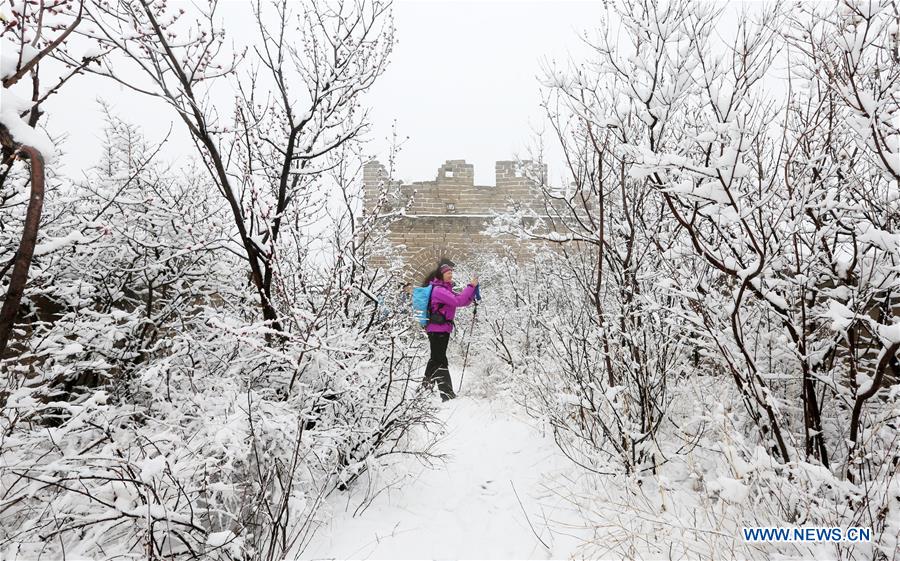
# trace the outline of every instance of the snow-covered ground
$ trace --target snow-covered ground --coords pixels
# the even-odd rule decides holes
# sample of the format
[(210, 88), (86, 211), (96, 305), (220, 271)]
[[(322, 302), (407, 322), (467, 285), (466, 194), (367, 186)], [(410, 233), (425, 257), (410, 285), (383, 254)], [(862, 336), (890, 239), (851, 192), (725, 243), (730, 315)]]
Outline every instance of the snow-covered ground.
[(400, 483), (378, 495), (366, 509), (354, 517), (366, 485), (360, 485), (350, 496), (340, 493), (330, 499), (324, 510), (325, 521), (303, 553), (302, 558), (373, 559), (431, 558), (530, 559), (568, 558), (580, 543), (576, 514), (568, 503), (555, 493), (551, 482), (572, 468), (549, 435), (541, 435), (515, 405), (504, 399), (490, 399), (462, 396), (441, 406), (445, 433), (436, 452), (448, 455), (444, 462), (432, 467), (423, 466), (417, 459), (407, 457), (391, 468), (402, 478)]

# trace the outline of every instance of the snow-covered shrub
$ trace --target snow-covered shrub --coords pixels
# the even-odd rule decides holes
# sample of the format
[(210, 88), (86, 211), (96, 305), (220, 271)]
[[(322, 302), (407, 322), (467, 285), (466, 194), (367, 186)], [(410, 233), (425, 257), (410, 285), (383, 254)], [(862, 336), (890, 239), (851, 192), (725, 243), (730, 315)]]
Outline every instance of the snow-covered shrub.
[[(55, 198), (39, 255), (41, 268), (27, 294), (33, 307), (18, 342), (25, 350), (4, 362), (0, 487), (2, 492), (0, 546), (25, 557), (70, 555), (202, 558), (277, 558), (302, 548), (314, 527), (313, 515), (324, 496), (351, 483), (390, 453), (428, 453), (429, 443), (419, 427), (431, 420), (431, 404), (414, 393), (407, 316), (384, 308), (396, 283), (390, 274), (367, 267), (376, 216), (359, 218), (359, 139), (368, 122), (359, 98), (382, 72), (394, 41), (388, 5), (379, 2), (254, 5), (249, 14), (259, 21), (253, 62), (223, 50), (225, 31), (205, 6), (182, 7), (156, 1), (91, 3), (83, 14), (110, 57), (91, 70), (165, 100), (196, 142), (200, 165), (176, 171), (153, 159), (158, 155), (128, 125), (112, 120), (103, 162), (87, 174), (87, 180)], [(230, 120), (222, 120), (212, 99), (220, 83), (238, 92)]]
[(17, 365), (31, 369), (40, 364), (41, 377), (54, 387), (101, 384), (128, 374), (132, 368), (165, 350), (165, 341), (178, 326), (184, 328), (194, 308), (220, 299), (229, 288), (218, 281), (227, 277), (229, 262), (214, 254), (226, 238), (221, 204), (195, 169), (173, 169), (153, 160), (160, 147), (148, 145), (135, 128), (108, 114), (102, 161), (84, 172), (85, 180), (70, 185), (59, 183), (47, 205), (47, 223), (35, 252), (33, 278), (27, 296), (24, 328), (29, 332)]
[[(548, 71), (548, 111), (557, 134), (568, 149), (572, 187), (546, 191), (560, 201), (528, 236), (571, 247), (605, 238), (601, 258), (577, 261), (607, 284), (631, 287), (642, 320), (619, 332), (624, 346), (644, 329), (652, 336), (639, 349), (650, 353), (673, 340), (684, 354), (667, 373), (684, 372), (693, 384), (710, 377), (716, 393), (701, 416), (724, 408), (744, 462), (771, 458), (773, 467), (762, 476), (750, 469), (741, 485), (731, 483), (743, 475), (717, 470), (715, 495), (725, 498), (765, 497), (743, 512), (732, 510), (733, 520), (745, 523), (871, 526), (877, 547), (852, 556), (893, 555), (897, 530), (891, 493), (897, 456), (894, 391), (898, 350), (893, 297), (896, 273), (897, 128), (887, 116), (897, 113), (896, 10), (879, 2), (818, 3), (789, 14), (770, 7), (748, 10), (720, 40), (724, 8), (689, 2), (622, 1), (592, 44), (595, 54), (588, 63)], [(649, 256), (635, 283), (626, 283), (629, 267), (616, 267), (615, 257), (632, 253)], [(586, 377), (603, 370), (600, 360), (554, 365), (556, 382), (568, 371), (584, 368)], [(685, 422), (663, 415), (656, 442), (674, 439)], [(596, 330), (585, 347), (605, 358), (604, 332)], [(655, 452), (676, 463), (701, 439), (674, 455), (669, 441)], [(585, 194), (580, 172), (601, 184), (609, 177), (608, 189)], [(782, 67), (790, 74), (791, 85), (779, 99), (775, 71)], [(619, 204), (608, 221), (588, 220), (590, 210)], [(634, 410), (623, 404), (601, 412), (604, 421)], [(669, 404), (689, 399), (679, 383)], [(589, 390), (570, 393), (579, 408)], [(612, 279), (599, 264), (609, 259)], [(573, 338), (562, 338), (560, 345), (572, 346)]]
[(528, 402), (519, 376), (527, 367), (526, 362), (530, 356), (540, 355), (549, 343), (550, 334), (539, 328), (536, 317), (548, 313), (550, 302), (557, 294), (549, 287), (540, 285), (532, 275), (547, 262), (537, 254), (533, 262), (519, 263), (514, 254), (500, 250), (486, 252), (465, 263), (460, 263), (456, 273), (459, 278), (466, 278), (478, 274), (482, 298), (476, 312), (459, 314), (456, 324), (456, 340), (451, 347), (460, 357), (454, 364), (466, 359), (466, 393), (488, 397), (511, 396), (514, 400)]
[[(595, 537), (581, 545), (583, 557), (730, 559), (784, 557), (808, 559), (896, 559), (898, 534), (897, 515), (897, 479), (892, 465), (884, 466), (866, 486), (851, 483), (817, 464), (802, 461), (783, 463), (747, 436), (739, 394), (724, 377), (692, 377), (679, 386), (680, 393), (670, 410), (672, 424), (661, 432), (660, 441), (670, 444), (670, 452), (680, 445), (691, 444), (678, 453), (669, 453), (657, 474), (638, 477), (588, 475), (576, 485), (556, 489), (577, 506)], [(872, 543), (754, 542), (744, 540), (743, 529), (759, 527), (810, 528), (872, 528)]]
[(265, 323), (256, 323), (256, 306), (245, 297), (246, 278), (236, 276), (218, 201), (191, 172), (175, 174), (149, 160), (154, 153), (131, 127), (111, 118), (103, 162), (89, 172), (87, 181), (54, 200), (47, 215), (54, 218), (39, 246), (38, 275), (28, 296), (33, 305), (26, 351), (2, 365), (6, 387), (0, 424), (2, 551), (27, 558), (84, 555), (171, 556), (185, 558), (275, 558), (302, 547), (314, 529), (314, 513), (325, 496), (348, 485), (392, 454), (427, 453), (431, 441), (418, 428), (432, 420), (432, 405), (417, 394), (418, 363), (409, 344), (409, 324), (406, 309), (386, 309), (375, 295), (391, 293), (392, 276), (369, 270), (355, 258), (361, 240), (346, 228), (361, 226), (343, 215), (331, 227), (330, 257), (305, 266), (285, 258), (277, 283), (287, 332), (274, 333)]
[[(334, 488), (346, 485), (386, 455), (428, 447), (409, 432), (430, 415), (426, 401), (412, 398), (411, 377), (399, 349), (373, 348), (381, 339), (362, 339), (348, 328), (334, 327), (328, 335), (320, 333), (312, 350), (300, 339), (290, 341), (286, 351), (268, 349), (264, 328), (251, 326), (219, 309), (200, 309), (195, 328), (167, 339), (167, 354), (135, 369), (127, 385), (128, 400), (116, 400), (104, 389), (88, 390), (68, 401), (44, 401), (36, 388), (24, 387), (11, 394), (3, 410), (2, 485), (4, 490), (2, 546), (27, 558), (58, 556), (61, 547), (70, 555), (160, 555), (193, 558), (241, 558), (245, 556), (277, 556), (307, 539), (316, 507)], [(298, 368), (301, 372), (294, 391), (285, 398), (284, 383)], [(297, 358), (306, 349), (306, 359)]]
[[(602, 34), (594, 43), (595, 61), (570, 74), (550, 69), (548, 83), (564, 102), (565, 117), (557, 128), (562, 138), (586, 145), (598, 156), (620, 155), (623, 193), (639, 199), (649, 225), (671, 222), (638, 243), (637, 252), (656, 245), (664, 260), (649, 269), (666, 277), (674, 315), (695, 337), (698, 364), (723, 370), (733, 379), (761, 441), (785, 462), (800, 456), (846, 472), (857, 442), (866, 406), (888, 379), (898, 344), (894, 342), (890, 289), (896, 248), (892, 236), (894, 170), (874, 161), (892, 157), (891, 145), (876, 140), (894, 138), (889, 125), (877, 120), (869, 140), (852, 126), (860, 110), (841, 84), (856, 78), (870, 84), (888, 112), (897, 104), (890, 94), (897, 68), (886, 49), (891, 11), (849, 3), (841, 8), (860, 20), (847, 28), (852, 36), (836, 42), (822, 37), (822, 24), (836, 32), (844, 26), (832, 17), (786, 19), (775, 10), (760, 9), (739, 20), (727, 48), (741, 55), (732, 60), (719, 56), (712, 30), (721, 24), (720, 10), (684, 2), (665, 3), (623, 2), (618, 7), (622, 35)], [(801, 37), (822, 43), (801, 53), (788, 69), (803, 88), (791, 92), (782, 109), (764, 92), (781, 45), (780, 28), (795, 44)], [(828, 75), (810, 70), (817, 67), (815, 57), (831, 52), (837, 66)], [(858, 64), (847, 70), (839, 49), (861, 48)], [(615, 225), (590, 223), (590, 229), (605, 228), (617, 236)], [(814, 26), (805, 36), (797, 21)], [(608, 166), (598, 177), (617, 173)]]
[[(565, 247), (543, 246), (543, 253), (527, 264), (495, 257), (483, 264), (485, 292), (491, 294), (485, 304), (485, 320), (490, 329), (491, 339), (478, 341), (479, 352), (492, 351), (491, 362), (497, 364), (490, 377), (535, 416), (543, 420), (553, 432), (562, 450), (577, 463), (599, 471), (640, 471), (653, 468), (656, 462), (656, 433), (664, 420), (670, 400), (668, 385), (682, 373), (686, 357), (685, 346), (653, 300), (659, 290), (636, 275), (646, 254), (625, 266), (635, 268), (623, 275), (621, 256), (606, 257), (597, 276), (597, 244), (569, 243)], [(536, 240), (558, 237), (558, 232), (548, 234), (542, 225), (518, 234)], [(555, 216), (562, 229), (563, 216)], [(606, 212), (614, 207), (607, 200)]]

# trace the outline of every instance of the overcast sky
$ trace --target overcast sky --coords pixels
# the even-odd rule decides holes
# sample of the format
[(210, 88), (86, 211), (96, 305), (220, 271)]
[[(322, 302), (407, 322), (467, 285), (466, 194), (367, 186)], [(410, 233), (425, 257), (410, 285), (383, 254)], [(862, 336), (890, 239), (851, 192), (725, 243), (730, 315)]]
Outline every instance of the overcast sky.
[[(564, 64), (571, 57), (582, 61), (588, 52), (582, 36), (597, 29), (605, 9), (602, 1), (524, 1), (520, 0), (464, 1), (395, 0), (393, 11), (398, 42), (387, 70), (363, 100), (371, 109), (372, 126), (367, 153), (386, 161), (394, 121), (400, 138), (406, 138), (399, 156), (396, 175), (406, 181), (433, 179), (439, 166), (447, 159), (464, 159), (474, 164), (477, 184), (494, 185), (494, 161), (528, 157), (528, 150), (546, 124), (539, 104), (542, 61), (553, 60)], [(140, 125), (150, 140), (159, 140), (173, 127), (168, 156), (196, 154), (182, 122), (175, 121), (174, 111), (149, 97), (138, 95), (108, 80), (84, 77), (47, 105), (51, 132), (66, 131), (69, 137), (65, 145), (64, 170), (74, 177), (99, 158), (101, 127), (96, 99), (102, 96), (126, 120)], [(230, 37), (250, 39), (254, 32), (248, 25), (247, 0), (226, 0), (219, 9)], [(558, 149), (549, 137), (546, 152), (552, 182), (563, 172)], [(229, 115), (232, 93), (225, 92), (220, 110)]]
[[(494, 161), (526, 156), (526, 150), (543, 122), (539, 106), (540, 94), (537, 80), (542, 57), (566, 58), (569, 50), (579, 51), (578, 32), (596, 23), (603, 3), (591, 1), (397, 1), (394, 5), (397, 44), (387, 71), (363, 100), (371, 109), (373, 125), (368, 153), (385, 161), (394, 120), (401, 137), (407, 137), (398, 160), (398, 176), (408, 181), (432, 179), (445, 159), (465, 159), (474, 164), (477, 183), (494, 185)], [(194, 153), (183, 124), (175, 121), (174, 112), (153, 99), (130, 92), (110, 81), (84, 77), (47, 105), (50, 115), (49, 126), (52, 133), (66, 132), (64, 169), (75, 178), (99, 157), (102, 125), (98, 120), (98, 96), (110, 103), (114, 111), (126, 120), (140, 125), (151, 141), (164, 137), (171, 123), (174, 133), (170, 140), (170, 155)], [(246, 17), (245, 0), (228, 0), (220, 10), (231, 37), (241, 34)]]
[(447, 159), (464, 159), (475, 165), (476, 184), (494, 185), (494, 161), (527, 156), (527, 149), (544, 122), (540, 108), (540, 88), (537, 80), (543, 58), (566, 59), (569, 53), (585, 53), (578, 35), (589, 26), (596, 26), (603, 6), (599, 1), (546, 1), (542, 2), (506, 1), (407, 1), (395, 2), (394, 12), (398, 43), (389, 68), (368, 97), (372, 106), (374, 151), (385, 152), (395, 119), (400, 137), (408, 137), (398, 159), (398, 175), (406, 181), (433, 179), (439, 166)]

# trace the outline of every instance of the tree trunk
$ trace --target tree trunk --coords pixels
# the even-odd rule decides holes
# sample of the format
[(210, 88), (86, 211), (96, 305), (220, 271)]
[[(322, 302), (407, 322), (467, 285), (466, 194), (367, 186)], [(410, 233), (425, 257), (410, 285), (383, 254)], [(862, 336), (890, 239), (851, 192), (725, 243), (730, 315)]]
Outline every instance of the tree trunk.
[(850, 448), (847, 459), (847, 477), (850, 482), (856, 481), (852, 471), (852, 466), (855, 454), (860, 445), (859, 439), (861, 438), (860, 431), (862, 409), (865, 402), (876, 394), (881, 388), (887, 367), (900, 348), (900, 343), (893, 342), (883, 349), (870, 388), (857, 394), (851, 416), (849, 440), (850, 440)]
[(43, 156), (38, 150), (30, 146), (18, 145), (14, 140), (5, 126), (0, 123), (0, 142), (5, 150), (16, 152), (29, 160), (31, 171), (31, 187), (29, 203), (27, 208), (21, 241), (14, 257), (14, 263), (5, 300), (0, 311), (0, 359), (4, 356), (19, 308), (35, 248), (40, 222), (44, 195), (45, 177)]

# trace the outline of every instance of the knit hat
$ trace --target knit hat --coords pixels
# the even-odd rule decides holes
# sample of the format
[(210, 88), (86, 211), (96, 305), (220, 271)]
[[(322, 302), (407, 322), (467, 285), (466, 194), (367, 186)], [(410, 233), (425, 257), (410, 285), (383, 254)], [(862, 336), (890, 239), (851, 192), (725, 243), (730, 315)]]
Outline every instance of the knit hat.
[(443, 264), (439, 269), (440, 274), (443, 274), (448, 271), (452, 271), (453, 270), (451, 266), (447, 264)]

